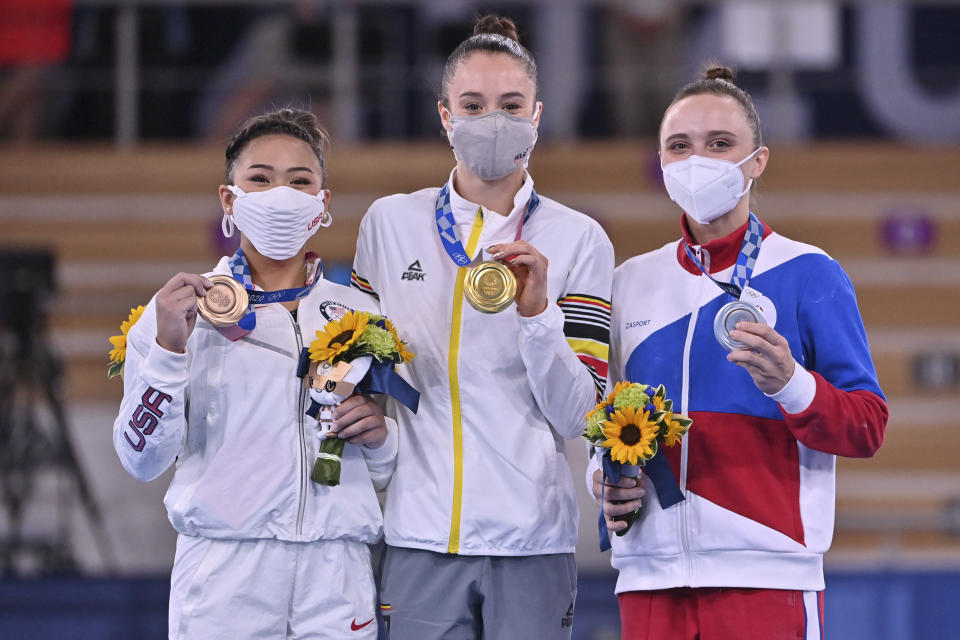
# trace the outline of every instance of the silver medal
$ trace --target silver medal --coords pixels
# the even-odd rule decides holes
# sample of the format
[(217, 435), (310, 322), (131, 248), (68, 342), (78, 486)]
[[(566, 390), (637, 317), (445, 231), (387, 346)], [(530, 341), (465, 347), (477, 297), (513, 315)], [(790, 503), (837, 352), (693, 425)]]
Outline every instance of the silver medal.
[(716, 339), (727, 351), (750, 348), (745, 344), (733, 339), (730, 335), (730, 331), (735, 330), (737, 322), (750, 322), (766, 324), (766, 320), (760, 309), (753, 305), (742, 300), (738, 300), (724, 305), (716, 314), (714, 322), (714, 331)]

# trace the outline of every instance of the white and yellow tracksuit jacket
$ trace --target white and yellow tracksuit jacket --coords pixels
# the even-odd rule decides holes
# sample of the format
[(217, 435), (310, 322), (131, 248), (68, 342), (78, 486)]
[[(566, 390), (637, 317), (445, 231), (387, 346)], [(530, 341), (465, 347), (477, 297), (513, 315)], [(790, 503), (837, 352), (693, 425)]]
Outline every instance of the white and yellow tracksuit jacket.
[[(548, 258), (548, 309), (536, 317), (520, 318), (515, 305), (498, 314), (479, 313), (462, 297), (465, 268), (454, 265), (439, 237), (435, 215), (438, 187), (378, 199), (361, 222), (352, 285), (379, 298), (382, 311), (401, 327), (416, 358), (400, 372), (422, 393), (418, 415), (398, 410), (399, 451), (396, 470), (386, 492), (385, 535), (389, 545), (468, 555), (528, 555), (573, 552), (577, 538), (577, 505), (563, 441), (580, 435), (584, 417), (605, 385), (614, 254), (610, 241), (597, 222), (546, 197), (523, 226), (522, 237)], [(459, 238), (470, 257), (490, 258), (484, 248), (514, 240), (534, 186), (528, 175), (508, 216), (490, 212), (456, 194), (450, 176), (451, 206)]]

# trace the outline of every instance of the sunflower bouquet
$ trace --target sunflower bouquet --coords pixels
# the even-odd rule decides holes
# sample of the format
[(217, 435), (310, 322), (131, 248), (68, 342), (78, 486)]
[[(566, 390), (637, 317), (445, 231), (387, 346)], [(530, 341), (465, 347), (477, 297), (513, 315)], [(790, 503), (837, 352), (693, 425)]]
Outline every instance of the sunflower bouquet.
[(122, 322), (120, 328), (120, 335), (109, 337), (112, 347), (109, 353), (108, 374), (108, 380), (122, 374), (126, 357), (127, 337), (129, 331), (140, 319), (145, 309), (143, 304), (131, 309), (127, 320)]
[[(673, 402), (666, 397), (666, 389), (662, 384), (657, 387), (639, 383), (617, 382), (613, 391), (585, 416), (587, 425), (582, 435), (591, 444), (602, 449), (603, 474), (606, 478), (616, 483), (622, 477), (637, 477), (641, 466), (648, 467), (648, 474), (653, 482), (661, 504), (664, 508), (683, 499), (663, 454), (657, 455), (661, 446), (671, 447), (677, 444), (687, 432), (692, 423), (690, 419), (673, 411)], [(616, 534), (620, 536), (625, 535), (639, 514), (639, 508), (633, 512), (615, 517), (614, 520), (627, 522), (627, 527)], [(607, 531), (604, 525), (600, 532)]]
[(333, 409), (354, 392), (369, 393), (383, 393), (390, 395), (416, 413), (420, 394), (396, 373), (394, 366), (411, 361), (414, 356), (406, 347), (391, 322), (383, 316), (365, 312), (349, 311), (340, 318), (332, 320), (316, 333), (316, 337), (301, 355), (300, 375), (308, 389), (311, 403), (306, 413), (317, 420), (321, 439), (320, 449), (311, 474), (312, 481), (329, 486), (339, 485), (342, 457), (345, 441), (332, 434)]

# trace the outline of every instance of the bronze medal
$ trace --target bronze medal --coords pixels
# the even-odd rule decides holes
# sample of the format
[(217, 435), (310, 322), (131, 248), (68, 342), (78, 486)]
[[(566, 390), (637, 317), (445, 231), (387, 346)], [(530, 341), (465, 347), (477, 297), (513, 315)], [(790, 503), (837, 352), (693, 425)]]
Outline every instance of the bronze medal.
[(248, 308), (248, 298), (246, 290), (238, 281), (228, 275), (215, 275), (208, 278), (214, 285), (206, 291), (206, 295), (198, 298), (198, 313), (214, 327), (227, 327), (235, 325), (242, 319)]
[(516, 293), (517, 285), (516, 278), (507, 266), (500, 262), (492, 261), (484, 261), (469, 268), (466, 274), (464, 282), (464, 294), (468, 302), (477, 310), (484, 313), (497, 313), (504, 310), (513, 303)]

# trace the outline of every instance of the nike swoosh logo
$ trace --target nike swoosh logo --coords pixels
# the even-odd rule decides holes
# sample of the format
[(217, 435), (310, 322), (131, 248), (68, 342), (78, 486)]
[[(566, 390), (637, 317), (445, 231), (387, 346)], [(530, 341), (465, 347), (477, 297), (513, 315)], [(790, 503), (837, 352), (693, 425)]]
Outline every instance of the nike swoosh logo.
[(375, 618), (371, 618), (371, 619), (363, 623), (358, 625), (355, 618), (351, 623), (351, 631), (357, 631), (362, 629), (367, 626), (374, 621)]

